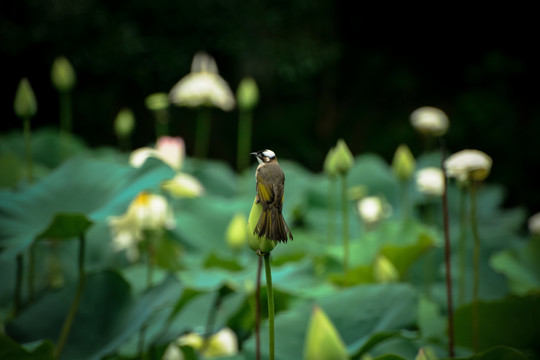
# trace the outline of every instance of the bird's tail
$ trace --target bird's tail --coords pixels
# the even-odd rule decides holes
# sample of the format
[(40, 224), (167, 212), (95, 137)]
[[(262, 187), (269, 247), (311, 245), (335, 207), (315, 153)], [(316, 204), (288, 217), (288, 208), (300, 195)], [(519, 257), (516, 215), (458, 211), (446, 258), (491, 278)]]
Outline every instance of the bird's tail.
[(254, 233), (255, 234), (260, 237), (265, 237), (269, 240), (272, 240), (280, 242), (287, 242), (289, 237), (293, 240), (292, 234), (285, 220), (280, 212), (275, 208), (267, 208), (269, 209), (264, 209), (255, 228)]

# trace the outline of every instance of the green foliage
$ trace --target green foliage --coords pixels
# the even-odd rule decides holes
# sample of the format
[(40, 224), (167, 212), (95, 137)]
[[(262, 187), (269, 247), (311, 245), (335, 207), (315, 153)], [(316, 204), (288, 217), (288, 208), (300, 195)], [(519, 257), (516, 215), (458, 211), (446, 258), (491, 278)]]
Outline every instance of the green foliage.
[[(239, 175), (221, 161), (186, 159), (182, 170), (198, 178), (205, 188), (204, 196), (191, 199), (168, 199), (174, 212), (175, 227), (162, 230), (150, 247), (138, 243), (141, 258), (132, 262), (124, 250), (116, 251), (109, 217), (122, 215), (140, 191), (159, 192), (161, 183), (175, 176), (173, 171), (159, 160), (150, 159), (140, 168), (130, 168), (126, 156), (113, 149), (89, 149), (81, 145), (73, 156), (63, 162), (53, 141), (59, 137), (52, 132), (37, 133), (36, 168), (43, 169), (33, 185), (15, 177), (0, 194), (0, 318), (7, 331), (0, 336), (0, 357), (20, 359), (50, 359), (76, 288), (75, 263), (76, 243), (53, 240), (86, 235), (86, 285), (61, 359), (139, 358), (141, 346), (159, 358), (170, 344), (186, 333), (212, 334), (226, 326), (234, 330), (241, 349), (236, 359), (254, 358), (254, 294), (257, 256), (248, 248), (230, 248), (225, 240), (228, 226), (236, 214), (248, 217), (255, 193), (254, 166)], [(350, 247), (350, 269), (344, 273), (341, 242), (331, 244), (327, 238), (329, 181), (323, 173), (312, 173), (293, 161), (279, 161), (287, 177), (284, 212), (295, 238), (291, 243), (277, 245), (271, 254), (276, 316), (276, 359), (302, 359), (312, 307), (319, 306), (334, 326), (351, 359), (413, 359), (421, 347), (430, 347), (439, 359), (447, 359), (447, 327), (440, 211), (434, 202), (408, 187), (413, 212), (407, 221), (400, 219), (399, 185), (388, 163), (376, 154), (357, 155), (348, 174), (348, 187), (363, 186), (366, 196), (375, 195), (385, 198), (393, 208), (392, 215), (372, 228), (364, 228), (356, 210), (356, 198), (349, 201)], [(502, 208), (504, 193), (500, 186), (487, 185), (478, 192), (479, 225), (482, 238), (480, 302), (481, 352), (473, 354), (471, 339), (471, 305), (468, 301), (455, 312), (458, 359), (538, 359), (539, 292), (538, 239), (523, 239), (519, 232), (525, 218), (523, 210)], [(22, 288), (23, 307), (16, 316), (10, 315), (16, 283), (16, 258), (22, 255), (25, 270), (29, 266), (30, 252), (34, 252), (35, 290), (31, 300), (26, 278)], [(0, 163), (2, 173), (22, 159), (20, 142), (16, 135), (3, 136), (10, 146), (0, 145), (0, 159), (15, 159)], [(451, 182), (449, 192), (452, 247), (458, 247), (459, 190)], [(395, 270), (394, 283), (380, 283), (376, 270), (381, 257)], [(262, 356), (267, 357), (267, 313), (262, 305)], [(428, 154), (417, 158), (417, 166), (437, 162), (438, 154)], [(50, 279), (55, 270), (63, 275), (63, 283), (54, 286)], [(427, 218), (424, 209), (433, 204), (433, 218)], [(263, 278), (260, 302), (266, 300), (266, 286)], [(151, 269), (146, 261), (147, 250), (152, 252)], [(431, 279), (429, 290), (425, 289), (427, 274)], [(198, 357), (188, 345), (180, 347)], [(341, 229), (341, 219), (336, 219), (336, 229)], [(473, 271), (467, 266), (466, 275), (469, 279)], [(467, 233), (468, 247), (472, 237)]]

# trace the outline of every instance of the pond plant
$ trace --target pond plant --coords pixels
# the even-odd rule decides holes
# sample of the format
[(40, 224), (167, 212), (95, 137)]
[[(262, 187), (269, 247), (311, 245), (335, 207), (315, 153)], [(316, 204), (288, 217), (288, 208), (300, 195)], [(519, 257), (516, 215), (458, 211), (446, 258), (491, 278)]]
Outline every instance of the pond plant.
[[(418, 131), (422, 140), (400, 148), (392, 162), (372, 152), (354, 153), (354, 137), (336, 138), (326, 158), (320, 157), (320, 172), (308, 169), (294, 159), (280, 156), (279, 167), (286, 178), (284, 192), (279, 183), (263, 189), (264, 179), (253, 177), (259, 167), (238, 154), (234, 166), (209, 156), (209, 117), (200, 116), (193, 154), (186, 150), (187, 135), (171, 133), (168, 103), (203, 111), (215, 106), (225, 111), (238, 111), (239, 122), (230, 126), (249, 128), (241, 117), (254, 110), (227, 89), (211, 56), (197, 54), (190, 72), (172, 89), (145, 103), (155, 116), (156, 139), (141, 147), (89, 147), (74, 134), (68, 137), (56, 129), (29, 127), (40, 98), (25, 79), (14, 92), (14, 112), (22, 121), (21, 130), (0, 135), (0, 359), (103, 359), (110, 360), (147, 359), (286, 359), (422, 360), (539, 359), (540, 317), (540, 229), (538, 217), (522, 208), (506, 208), (504, 186), (490, 182), (491, 165), (503, 162), (478, 150), (448, 151), (454, 147), (441, 138), (451, 130), (446, 114), (434, 108), (403, 118), (411, 132)], [(279, 237), (270, 232), (275, 214), (263, 216), (268, 207), (280, 205)], [(239, 142), (230, 149), (231, 158), (247, 146), (250, 131), (239, 129)], [(147, 127), (118, 124), (126, 138)], [(263, 163), (276, 154), (267, 150), (255, 153)], [(69, 151), (59, 154), (58, 143), (65, 140)], [(133, 106), (133, 118), (144, 119)], [(272, 203), (269, 188), (279, 201)], [(84, 88), (82, 75), (77, 86)], [(280, 144), (264, 144), (276, 149)]]

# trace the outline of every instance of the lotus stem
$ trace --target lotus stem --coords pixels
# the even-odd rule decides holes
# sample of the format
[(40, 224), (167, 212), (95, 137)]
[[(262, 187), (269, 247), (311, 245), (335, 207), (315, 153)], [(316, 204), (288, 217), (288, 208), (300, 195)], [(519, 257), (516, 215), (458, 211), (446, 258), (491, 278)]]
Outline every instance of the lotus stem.
[(85, 238), (83, 234), (79, 238), (78, 268), (78, 284), (76, 292), (68, 313), (63, 325), (56, 348), (55, 355), (56, 358), (59, 358), (61, 354), (66, 342), (81, 299), (86, 279), (84, 269), (85, 247)]
[(274, 329), (274, 300), (272, 282), (271, 272), (270, 257), (270, 253), (266, 253), (264, 256), (266, 276), (267, 291), (268, 305), (268, 313), (269, 335), (269, 360), (274, 360), (274, 350), (275, 346)]

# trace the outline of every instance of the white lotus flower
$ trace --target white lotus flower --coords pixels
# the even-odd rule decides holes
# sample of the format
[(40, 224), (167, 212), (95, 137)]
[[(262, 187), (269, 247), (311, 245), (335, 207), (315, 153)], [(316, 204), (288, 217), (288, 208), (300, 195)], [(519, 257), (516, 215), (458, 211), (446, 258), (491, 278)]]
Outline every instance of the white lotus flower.
[(185, 143), (181, 137), (176, 137), (162, 136), (157, 141), (156, 148), (145, 147), (134, 150), (131, 154), (129, 162), (133, 167), (141, 167), (149, 157), (153, 157), (159, 159), (169, 166), (174, 170), (178, 171), (182, 166), (185, 155)]
[(194, 57), (192, 63), (191, 72), (180, 80), (170, 91), (169, 96), (171, 103), (180, 106), (197, 107), (202, 105), (218, 107), (225, 111), (229, 111), (233, 109), (235, 105), (235, 99), (232, 91), (225, 80), (219, 74), (215, 60), (209, 55), (203, 52), (199, 52)]
[(419, 191), (427, 195), (434, 196), (442, 196), (444, 192), (444, 177), (443, 172), (440, 168), (434, 167), (427, 167), (420, 170), (416, 173), (416, 184)]
[(429, 106), (425, 106), (417, 109), (411, 113), (410, 118), (411, 123), (414, 128), (419, 132), (423, 134), (434, 136), (439, 136), (443, 135), (447, 132), (449, 125), (449, 121), (447, 115), (441, 110), (437, 108)]
[(130, 261), (135, 261), (139, 258), (138, 243), (144, 239), (144, 230), (150, 230), (169, 229), (175, 227), (175, 222), (172, 210), (164, 196), (153, 194), (143, 191), (131, 202), (127, 210), (123, 215), (110, 217), (108, 220), (113, 234), (113, 249), (116, 251), (126, 250), (126, 255)]
[(167, 180), (162, 183), (162, 188), (173, 196), (177, 198), (192, 198), (201, 196), (204, 192), (204, 188), (197, 178), (189, 174), (185, 173), (177, 173), (173, 179)]
[(180, 337), (175, 342), (180, 346), (188, 345), (192, 347), (193, 349), (201, 351), (201, 354), (206, 358), (214, 358), (232, 356), (238, 354), (238, 342), (236, 334), (229, 328), (225, 327), (213, 335), (208, 338), (207, 342), (204, 347), (204, 340), (201, 335), (194, 333), (190, 333)]
[(444, 163), (447, 175), (455, 178), (459, 181), (464, 182), (469, 180), (480, 181), (485, 180), (489, 174), (492, 166), (492, 159), (488, 155), (481, 151), (477, 150), (472, 150), (466, 149), (449, 156)]

